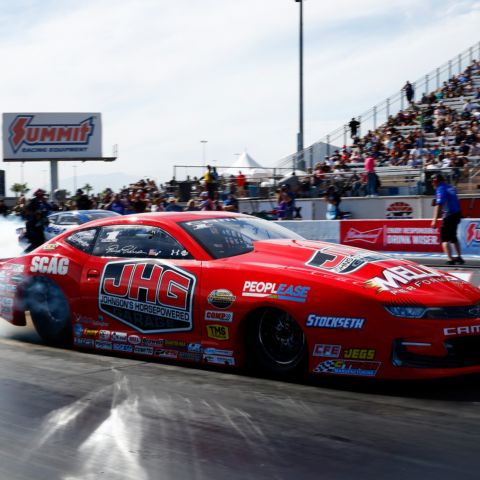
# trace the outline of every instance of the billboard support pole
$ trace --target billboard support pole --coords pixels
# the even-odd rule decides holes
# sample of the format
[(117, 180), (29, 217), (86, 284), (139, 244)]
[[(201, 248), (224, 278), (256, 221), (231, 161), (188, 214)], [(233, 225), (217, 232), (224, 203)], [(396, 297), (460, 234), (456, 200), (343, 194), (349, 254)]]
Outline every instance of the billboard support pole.
[(53, 196), (54, 192), (58, 189), (58, 160), (50, 160), (50, 187), (51, 185), (50, 192), (50, 197), (51, 199), (55, 198)]

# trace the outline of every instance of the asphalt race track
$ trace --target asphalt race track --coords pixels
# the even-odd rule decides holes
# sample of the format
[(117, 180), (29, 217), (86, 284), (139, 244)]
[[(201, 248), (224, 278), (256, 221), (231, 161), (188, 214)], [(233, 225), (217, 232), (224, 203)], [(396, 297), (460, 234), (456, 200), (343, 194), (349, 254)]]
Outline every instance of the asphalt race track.
[(51, 348), (43, 345), (32, 328), (16, 328), (2, 322), (0, 328), (0, 480), (181, 479), (428, 479), (479, 479), (480, 421), (480, 376), (444, 381), (416, 383), (395, 383), (366, 380), (314, 379), (291, 383), (253, 377), (244, 373), (229, 373), (203, 368), (194, 368)]

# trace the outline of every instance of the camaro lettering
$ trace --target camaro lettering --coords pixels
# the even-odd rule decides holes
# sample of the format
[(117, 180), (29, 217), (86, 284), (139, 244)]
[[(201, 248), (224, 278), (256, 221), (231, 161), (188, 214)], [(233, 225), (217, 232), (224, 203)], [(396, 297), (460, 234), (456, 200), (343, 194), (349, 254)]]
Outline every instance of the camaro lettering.
[(454, 327), (444, 328), (444, 335), (447, 336), (455, 335), (474, 334), (479, 334), (480, 332), (480, 325), (468, 325), (470, 326), (466, 326)]
[(31, 261), (30, 272), (35, 273), (45, 273), (62, 275), (66, 275), (68, 272), (69, 262), (69, 258), (53, 257), (48, 257), (34, 256)]
[(310, 314), (307, 319), (306, 325), (307, 327), (326, 328), (358, 329), (362, 329), (366, 320), (362, 318), (338, 317), (318, 316), (314, 314)]

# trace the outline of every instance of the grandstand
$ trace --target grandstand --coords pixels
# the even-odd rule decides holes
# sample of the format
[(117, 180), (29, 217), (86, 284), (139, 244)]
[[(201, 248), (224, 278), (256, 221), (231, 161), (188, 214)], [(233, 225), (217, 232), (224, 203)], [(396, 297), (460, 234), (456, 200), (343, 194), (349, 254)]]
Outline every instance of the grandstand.
[[(360, 125), (357, 135), (350, 139), (350, 128), (346, 123), (303, 151), (284, 158), (277, 164), (278, 168), (295, 168), (302, 159), (309, 165), (309, 173), (322, 172), (323, 186), (334, 184), (343, 190), (345, 195), (364, 195), (361, 176), (364, 170), (364, 158), (371, 153), (375, 158), (382, 187), (380, 193), (388, 195), (404, 194), (432, 194), (429, 179), (433, 171), (441, 170), (448, 175), (462, 193), (478, 193), (477, 184), (480, 180), (480, 42), (413, 83), (416, 97), (409, 103), (404, 89), (356, 117)], [(326, 145), (327, 156), (321, 159), (315, 154), (319, 145)], [(342, 144), (343, 148), (330, 147), (334, 144)]]

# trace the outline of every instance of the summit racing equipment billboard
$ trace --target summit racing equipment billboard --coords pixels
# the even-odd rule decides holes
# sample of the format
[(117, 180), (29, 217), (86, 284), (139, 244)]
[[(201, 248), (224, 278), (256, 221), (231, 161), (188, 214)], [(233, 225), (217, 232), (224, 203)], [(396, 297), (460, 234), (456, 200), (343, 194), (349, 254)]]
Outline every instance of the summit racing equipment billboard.
[(100, 113), (3, 113), (3, 159), (12, 161), (21, 160), (69, 159), (98, 158), (102, 156), (102, 129)]

